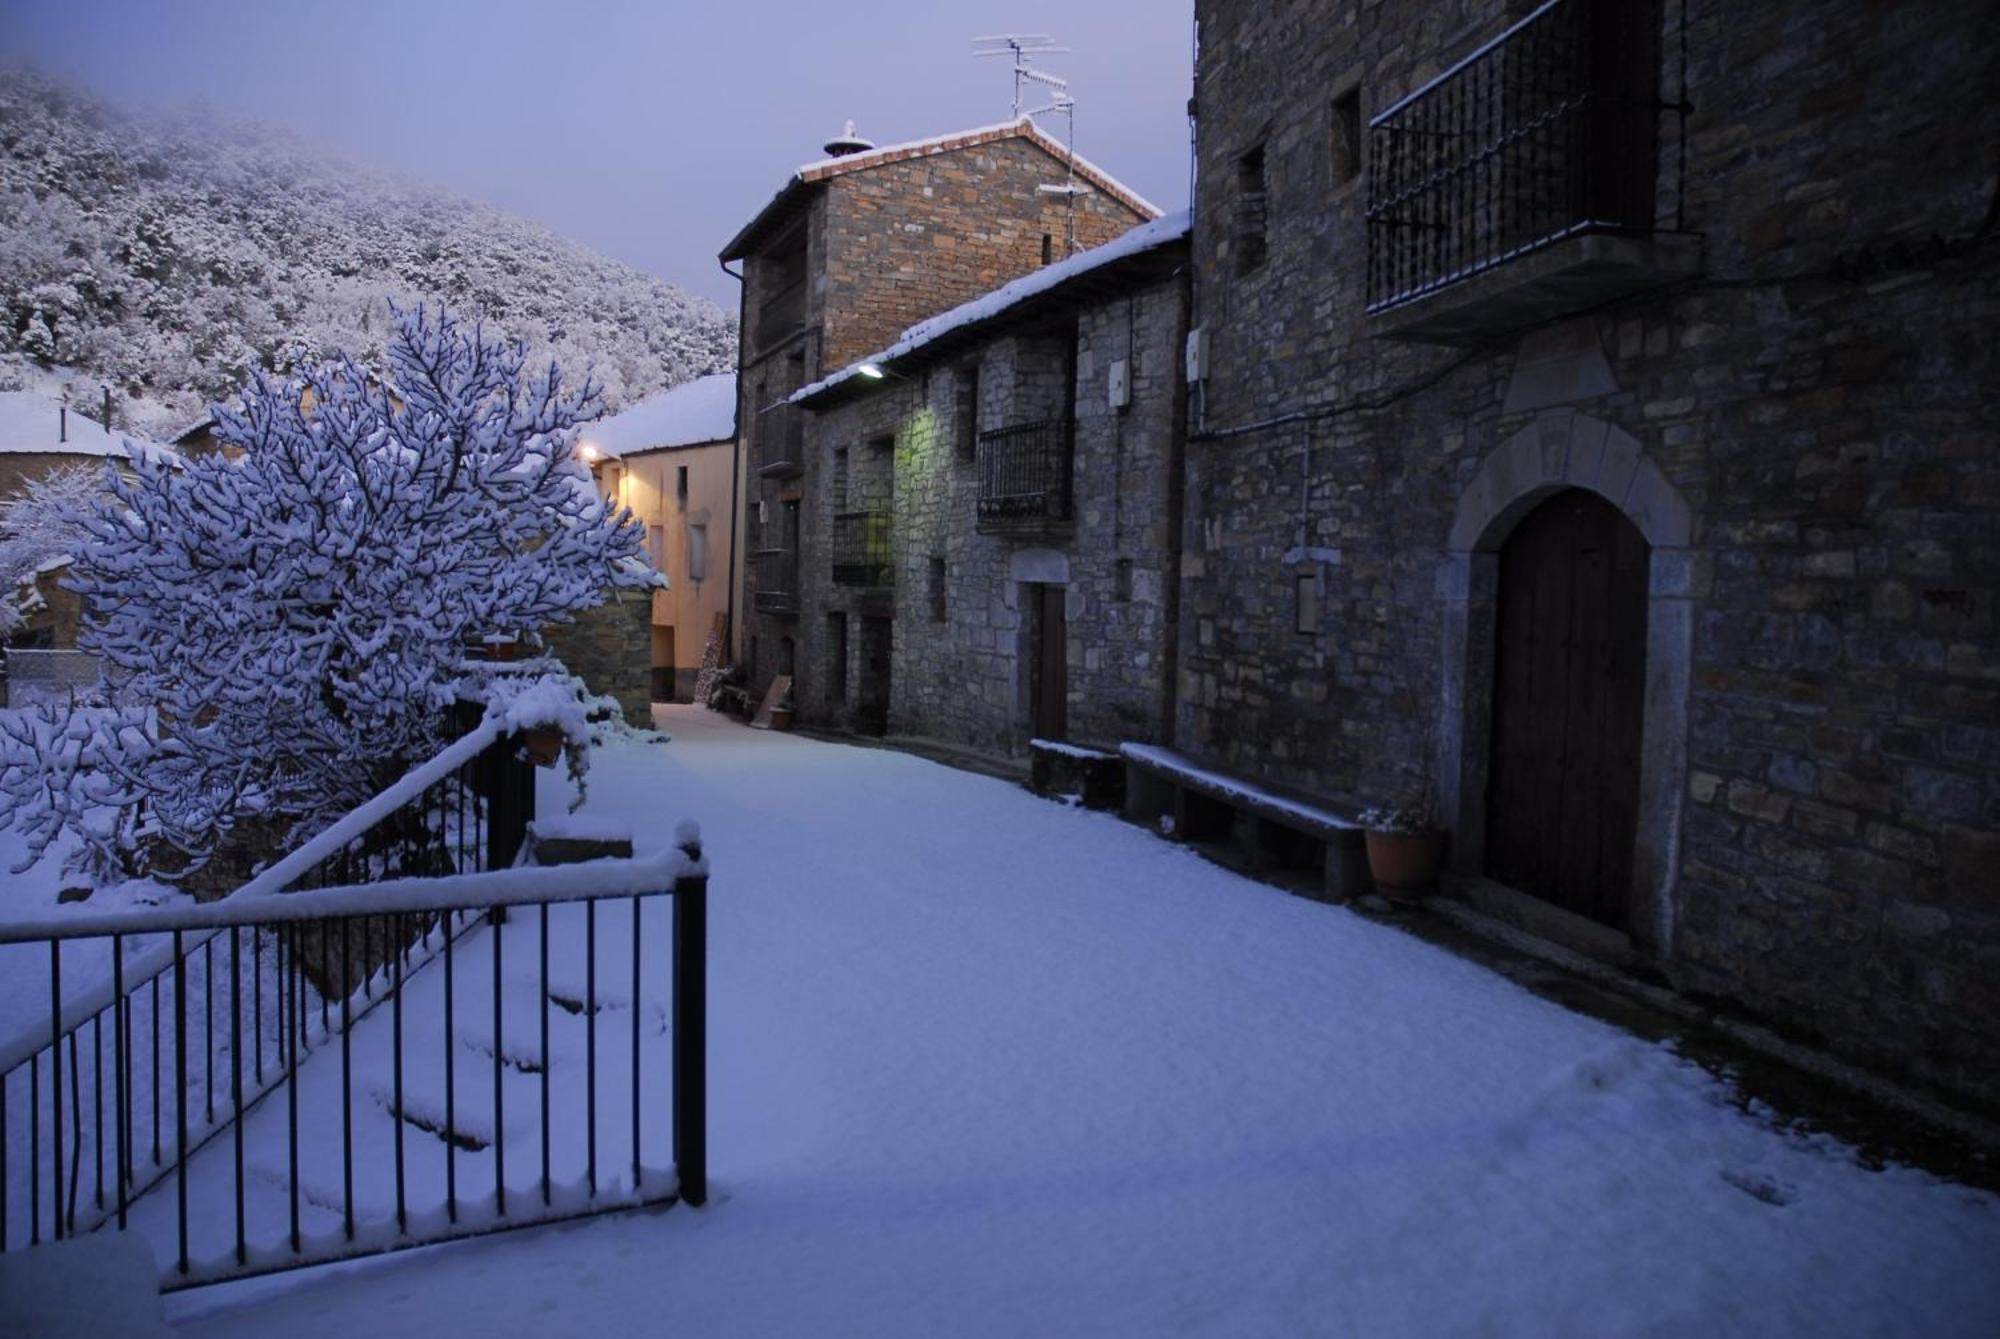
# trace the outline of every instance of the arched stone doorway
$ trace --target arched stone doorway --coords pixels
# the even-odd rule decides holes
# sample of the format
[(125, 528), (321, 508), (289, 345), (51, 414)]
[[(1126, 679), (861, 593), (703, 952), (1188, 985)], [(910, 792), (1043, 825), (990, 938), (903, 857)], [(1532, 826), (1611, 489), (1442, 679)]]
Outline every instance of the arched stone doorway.
[(1640, 768), (1649, 548), (1639, 531), (1614, 505), (1590, 490), (1570, 488), (1547, 497), (1516, 525), (1499, 550), (1485, 872), (1495, 880), (1620, 931), (1628, 930)]
[[(1645, 546), (1638, 759), (1630, 869), (1627, 890), (1621, 926), (1635, 946), (1664, 957), (1669, 947), (1686, 763), (1688, 682), (1697, 563), (1691, 548), (1694, 517), (1684, 498), (1629, 434), (1601, 420), (1562, 410), (1545, 415), (1491, 452), (1461, 497), (1446, 547), (1438, 588), (1444, 598), (1440, 719), (1437, 758), (1441, 817), (1451, 832), (1451, 868), (1460, 875), (1489, 876), (1489, 801), (1494, 755), (1502, 551), (1521, 523), (1551, 498), (1574, 489), (1599, 497), (1636, 531)], [(1533, 887), (1517, 891), (1545, 897)], [(1628, 581), (1626, 599), (1637, 592)]]

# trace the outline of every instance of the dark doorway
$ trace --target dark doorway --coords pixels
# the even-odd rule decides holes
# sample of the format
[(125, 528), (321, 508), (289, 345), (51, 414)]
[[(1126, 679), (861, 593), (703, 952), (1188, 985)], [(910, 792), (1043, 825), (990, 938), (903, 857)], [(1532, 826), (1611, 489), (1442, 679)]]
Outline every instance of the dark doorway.
[(829, 613), (829, 685), (833, 704), (845, 706), (848, 695), (848, 626), (846, 612)]
[(1648, 546), (1639, 531), (1615, 506), (1593, 493), (1573, 488), (1537, 506), (1516, 528), (1500, 552), (1492, 748), (1486, 843), (1487, 873), (1501, 882), (1616, 929), (1628, 928), (1639, 792), (1648, 594)]
[(881, 617), (862, 617), (860, 629), (860, 661), (859, 690), (855, 707), (855, 726), (861, 732), (879, 735), (887, 732), (891, 694), (893, 635), (893, 620)]
[(1032, 729), (1036, 738), (1059, 740), (1066, 739), (1067, 659), (1066, 586), (1038, 583), (1029, 588), (1034, 592), (1036, 649), (1031, 696)]

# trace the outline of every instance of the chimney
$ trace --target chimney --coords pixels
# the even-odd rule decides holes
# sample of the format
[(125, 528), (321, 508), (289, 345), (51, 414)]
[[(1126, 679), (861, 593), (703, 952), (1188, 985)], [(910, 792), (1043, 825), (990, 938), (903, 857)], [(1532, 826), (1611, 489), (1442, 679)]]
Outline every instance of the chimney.
[(823, 150), (830, 158), (838, 158), (868, 151), (877, 147), (873, 142), (857, 136), (854, 120), (849, 119), (845, 123), (842, 133), (823, 144)]

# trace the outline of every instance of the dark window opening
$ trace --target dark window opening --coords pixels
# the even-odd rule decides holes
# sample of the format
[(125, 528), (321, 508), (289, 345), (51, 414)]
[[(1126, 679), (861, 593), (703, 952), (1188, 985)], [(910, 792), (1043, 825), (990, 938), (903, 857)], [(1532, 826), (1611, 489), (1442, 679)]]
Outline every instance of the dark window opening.
[(1133, 577), (1133, 560), (1126, 558), (1116, 560), (1114, 598), (1119, 602), (1128, 602), (1132, 599)]
[(849, 481), (850, 476), (848, 448), (843, 447), (835, 449), (832, 477), (832, 498), (837, 509), (845, 509), (848, 503)]
[(1334, 185), (1344, 184), (1357, 178), (1362, 170), (1361, 155), (1362, 151), (1360, 93), (1358, 86), (1337, 97), (1332, 104), (1331, 151), (1331, 174)]
[(1046, 266), (1053, 261), (1053, 236), (1049, 233), (1043, 233), (1041, 237), (1041, 263)]
[(1307, 635), (1318, 635), (1320, 621), (1320, 601), (1317, 575), (1303, 575), (1296, 578), (1296, 632)]
[(956, 419), (956, 446), (958, 458), (962, 461), (972, 461), (977, 457), (979, 374), (977, 363), (956, 370), (954, 388)]
[(676, 491), (679, 502), (684, 506), (688, 500), (689, 490), (689, 466), (682, 465), (677, 468), (676, 483)]
[(829, 613), (830, 692), (835, 703), (845, 703), (848, 695), (848, 658), (847, 617), (844, 612)]
[(1268, 189), (1265, 148), (1261, 144), (1238, 158), (1237, 181), (1238, 190), (1236, 240), (1236, 267), (1239, 274), (1246, 274), (1262, 265), (1267, 255), (1267, 231)]
[(947, 566), (944, 557), (934, 557), (930, 559), (929, 578), (929, 597), (932, 622), (943, 623), (947, 621)]

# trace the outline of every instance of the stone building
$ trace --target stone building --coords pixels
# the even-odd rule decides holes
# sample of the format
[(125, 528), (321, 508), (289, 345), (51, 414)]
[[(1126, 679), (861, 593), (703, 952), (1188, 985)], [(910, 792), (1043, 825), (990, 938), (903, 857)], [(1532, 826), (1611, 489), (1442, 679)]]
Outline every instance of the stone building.
[(1021, 754), (1032, 737), (1102, 743), (1163, 738), (1171, 721), (1181, 470), (1187, 214), (1163, 218), (914, 326), (900, 340), (802, 390), (805, 515), (794, 701), (802, 720), (926, 738), (989, 754)]
[(1830, 3), (1803, 10), (1702, 1), (1558, 0), (1535, 7), (1499, 0), (1198, 0), (1192, 389), (1177, 746), (1210, 766), (1354, 802), (1420, 805), (1447, 831), (1453, 891), (1483, 907), (1868, 1061), (1991, 1103), (2000, 1095), (2000, 649), (1994, 610), (2000, 563), (1995, 170), (1989, 154), (2000, 118), (2000, 9)]
[(799, 555), (806, 538), (802, 411), (787, 402), (796, 390), (894, 340), (903, 328), (1038, 268), (1111, 239), (1158, 214), (1157, 209), (1085, 160), (1074, 159), (1026, 117), (998, 125), (880, 149), (848, 133), (824, 146), (828, 157), (801, 167), (721, 252), (723, 263), (743, 263), (739, 361), (740, 434), (744, 465), (744, 593), (736, 651), (760, 693), (772, 676), (796, 671), (800, 618)]
[(614, 505), (629, 508), (646, 528), (647, 553), (655, 568), (669, 578), (668, 588), (652, 592), (650, 619), (650, 695), (653, 701), (691, 701), (711, 631), (727, 623), (734, 566), (733, 517), (740, 488), (735, 434), (736, 378), (721, 372), (660, 392), (584, 428), (577, 445), (598, 478), (601, 496)]

